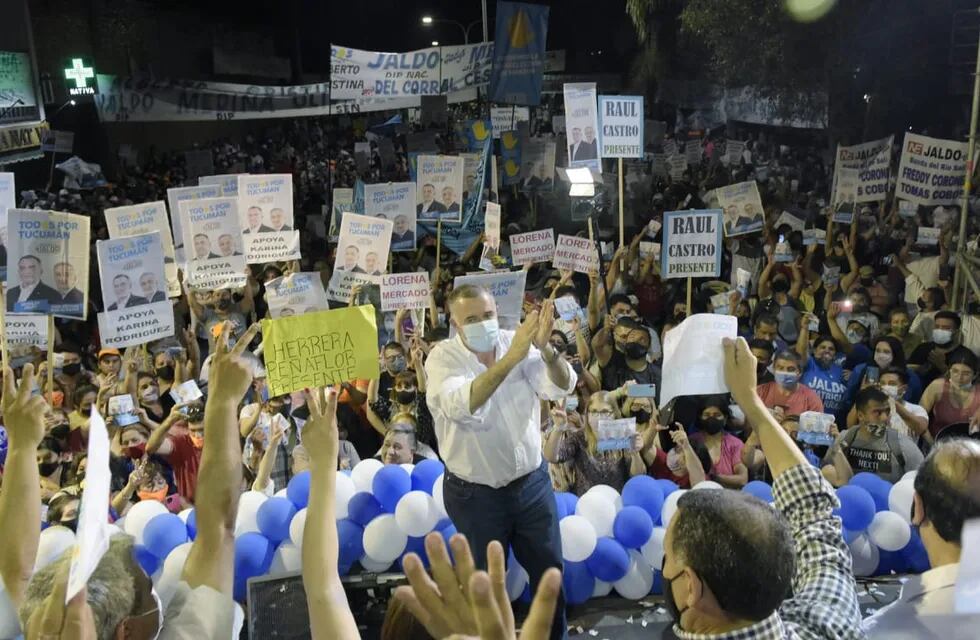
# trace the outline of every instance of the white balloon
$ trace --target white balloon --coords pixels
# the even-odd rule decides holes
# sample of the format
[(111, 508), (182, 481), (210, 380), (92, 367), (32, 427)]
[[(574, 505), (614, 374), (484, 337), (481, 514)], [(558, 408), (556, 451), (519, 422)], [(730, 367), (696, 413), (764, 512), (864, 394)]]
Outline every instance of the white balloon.
[(914, 481), (917, 476), (917, 470), (912, 470), (904, 474), (900, 480), (900, 482), (908, 480)]
[(22, 637), (22, 631), (20, 627), (17, 610), (6, 591), (2, 580), (0, 580), (0, 638), (15, 638)]
[(193, 508), (186, 508), (178, 513), (178, 515), (182, 521), (186, 524), (188, 520), (190, 514), (193, 510)]
[(155, 585), (156, 591), (165, 610), (175, 593), (182, 576), (184, 566), (191, 549), (193, 542), (186, 542), (173, 549), (168, 555), (164, 561), (160, 576)]
[(392, 562), (399, 557), (404, 550), (407, 543), (407, 535), (399, 528), (394, 515), (390, 514), (382, 514), (370, 522), (364, 530), (363, 539), (363, 545), (366, 555), (380, 562)]
[(605, 491), (590, 492), (585, 493), (577, 502), (575, 511), (576, 515), (582, 516), (592, 524), (597, 536), (602, 537), (613, 536), (613, 526), (617, 512), (615, 503)]
[(593, 593), (591, 597), (594, 598), (607, 596), (612, 591), (613, 585), (612, 583), (596, 579)]
[(400, 530), (411, 537), (421, 537), (431, 532), (440, 518), (439, 514), (432, 497), (423, 491), (410, 491), (400, 498), (396, 506), (395, 519)]
[(666, 533), (666, 528), (662, 527), (655, 527), (648, 541), (641, 547), (640, 552), (649, 565), (654, 568), (658, 569), (662, 567), (665, 553), (664, 550), (664, 540)]
[[(289, 499), (288, 498), (288, 488), (284, 488), (280, 490), (276, 492), (275, 491), (274, 497), (281, 497)], [(345, 474), (340, 474), (343, 475)]]
[(866, 534), (860, 534), (849, 546), (852, 557), (853, 572), (855, 576), (860, 577), (870, 576), (878, 566), (880, 553), (878, 547), (874, 545)]
[(677, 502), (687, 490), (679, 489), (667, 496), (663, 505), (661, 521), (664, 528), (668, 527), (671, 520), (677, 509)]
[(609, 485), (599, 484), (600, 485), (595, 485), (588, 490), (585, 495), (587, 495), (594, 492), (603, 495), (615, 505), (617, 514), (622, 509), (623, 505), (622, 497), (618, 491)]
[(444, 474), (440, 474), (435, 481), (433, 487), (432, 496), (437, 509), (439, 510), (440, 518), (448, 517), (444, 502)]
[(373, 458), (367, 458), (355, 465), (351, 473), (351, 477), (357, 490), (372, 493), (373, 483), (373, 479), (375, 475), (384, 465), (381, 461)]
[(899, 515), (907, 523), (911, 524), (911, 511), (914, 495), (914, 479), (906, 480), (904, 479), (894, 485), (890, 491), (888, 499), (889, 510)]
[(374, 559), (365, 554), (365, 555), (361, 557), (359, 561), (362, 567), (367, 571), (371, 573), (381, 573), (387, 570), (392, 565), (392, 561), (383, 562)]
[(724, 487), (718, 483), (714, 481), (710, 480), (703, 480), (692, 487), (692, 490), (724, 489)]
[(526, 570), (514, 561), (507, 570), (505, 580), (506, 590), (510, 601), (515, 601), (520, 597), (529, 581), (529, 576)]
[(35, 572), (57, 560), (64, 552), (72, 547), (76, 540), (76, 534), (70, 529), (63, 526), (50, 526), (40, 533), (34, 568)]
[(289, 530), (290, 540), (297, 548), (302, 549), (303, 537), (307, 515), (307, 509), (305, 508), (298, 511), (294, 516), (290, 523)]
[(125, 516), (118, 518), (114, 523), (114, 524), (125, 532), (125, 520), (126, 520)]
[(302, 560), (302, 550), (289, 541), (284, 541), (278, 548), (275, 553), (268, 573), (273, 575), (277, 574), (295, 572), (301, 570)]
[(353, 480), (345, 474), (337, 473), (335, 483), (336, 519), (343, 519), (348, 517), (348, 504), (350, 500), (357, 491)]
[(597, 535), (594, 527), (587, 519), (579, 515), (570, 515), (560, 520), (560, 536), (562, 547), (562, 555), (564, 559), (573, 562), (581, 562), (588, 558), (594, 550), (597, 542)]
[(153, 500), (143, 500), (133, 505), (126, 514), (124, 525), (124, 529), (126, 533), (134, 537), (135, 544), (143, 545), (143, 532), (148, 522), (158, 515), (168, 513), (167, 508), (160, 502)]
[(900, 515), (891, 511), (883, 511), (876, 513), (868, 529), (868, 536), (873, 544), (887, 551), (897, 551), (905, 547), (911, 539), (911, 530), (908, 522)]
[(630, 559), (630, 565), (626, 575), (618, 581), (614, 582), (613, 586), (619, 595), (627, 599), (638, 600), (649, 594), (653, 584), (653, 570), (643, 557), (637, 550), (629, 549)]
[(414, 464), (410, 463), (403, 463), (399, 465), (402, 468), (411, 475), (412, 472), (415, 466)]
[(245, 533), (254, 532), (259, 532), (257, 520), (257, 513), (260, 507), (268, 498), (267, 494), (257, 491), (248, 491), (240, 495), (234, 534), (236, 538)]

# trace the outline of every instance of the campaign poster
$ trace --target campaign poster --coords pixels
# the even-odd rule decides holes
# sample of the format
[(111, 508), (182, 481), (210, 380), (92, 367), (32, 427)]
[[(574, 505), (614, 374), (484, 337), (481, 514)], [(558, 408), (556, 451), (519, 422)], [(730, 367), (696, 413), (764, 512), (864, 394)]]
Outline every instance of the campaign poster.
[[(0, 247), (6, 247), (7, 243), (7, 211), (16, 207), (16, 196), (15, 175), (10, 172), (0, 172)], [(0, 266), (0, 281), (6, 281), (6, 263)]]
[(296, 260), (300, 259), (299, 234), (294, 225), (292, 175), (288, 174), (239, 175), (238, 190), (238, 207), (245, 259), (247, 264), (259, 264), (276, 261)]
[(717, 188), (714, 192), (724, 213), (724, 229), (726, 237), (738, 236), (761, 232), (764, 226), (764, 212), (756, 181), (753, 180)]
[(104, 210), (110, 238), (114, 239), (150, 233), (158, 231), (162, 243), (167, 293), (168, 297), (179, 297), (182, 291), (178, 276), (174, 244), (168, 220), (166, 206), (163, 200), (135, 205), (112, 208)]
[(519, 324), (523, 306), (527, 272), (522, 270), (480, 274), (468, 274), (454, 278), (454, 289), (466, 284), (478, 285), (489, 291), (495, 300), (501, 327), (506, 328), (514, 328)]
[(882, 139), (851, 146), (837, 145), (835, 166), (834, 183), (838, 182), (840, 169), (849, 169), (858, 171), (853, 203), (882, 201), (887, 197), (889, 182), (892, 147), (894, 135)]
[(549, 192), (553, 190), (556, 158), (556, 141), (542, 138), (530, 138), (524, 143), (521, 155), (522, 166), (520, 176), (521, 190), (528, 191)]
[(723, 211), (716, 210), (695, 210), (666, 212), (664, 216), (662, 244), (661, 250), (662, 274), (663, 279), (684, 278), (719, 277), (721, 273), (722, 251), (722, 223)]
[(485, 244), (499, 251), (500, 244), (501, 224), (501, 208), (499, 204), (487, 202), (485, 214)]
[(498, 0), (496, 7), (496, 22), (494, 48), (490, 78), (490, 100), (500, 103), (535, 106), (540, 104), (546, 56), (546, 44), (549, 7), (536, 4)]
[(374, 218), (358, 214), (346, 213), (341, 222), (338, 246), (333, 275), (330, 280), (328, 294), (331, 299), (342, 302), (348, 302), (354, 287), (359, 285), (378, 284), (380, 276), (386, 271), (393, 226), (393, 221)]
[(642, 96), (599, 96), (600, 139), (601, 143), (600, 156), (606, 158), (642, 158), (644, 151), (644, 102)]
[(6, 299), (7, 311), (13, 313), (43, 314), (72, 319), (86, 319), (88, 298), (90, 240), (90, 220), (87, 216), (43, 210), (9, 209), (8, 214), (7, 284)]
[(249, 174), (220, 174), (222, 175), (202, 176), (198, 178), (198, 182), (199, 186), (218, 185), (221, 189), (221, 197), (233, 197), (238, 195), (238, 184), (239, 178)]
[(207, 198), (222, 197), (221, 186), (213, 184), (167, 189), (167, 201), (172, 227), (172, 235), (175, 245), (175, 253), (178, 265), (183, 265), (186, 261), (184, 251), (184, 232), (181, 225), (180, 203), (184, 201)]
[(587, 238), (559, 234), (555, 249), (553, 264), (554, 268), (561, 270), (568, 270), (587, 274), (599, 272), (599, 262), (598, 253), (595, 242)]
[(328, 235), (329, 241), (336, 242), (339, 236), (339, 229), (340, 221), (344, 212), (353, 211), (354, 192), (354, 188), (334, 188), (332, 200), (332, 213), (329, 224)]
[(426, 271), (401, 273), (382, 275), (380, 290), (382, 312), (396, 311), (402, 309), (424, 309), (428, 307), (431, 293), (429, 277)]
[(551, 261), (555, 254), (554, 230), (550, 228), (517, 234), (512, 234), (509, 238), (512, 262), (516, 266)]
[(968, 156), (968, 146), (966, 142), (938, 139), (911, 133), (906, 133), (902, 151), (895, 196), (924, 206), (952, 204), (958, 204), (962, 197)]
[(180, 205), (180, 215), (185, 234), (184, 243), (187, 248), (187, 280), (191, 287), (203, 290), (212, 290), (243, 287), (246, 282), (246, 263), (242, 248), (242, 233), (239, 216), (239, 198), (222, 197), (182, 201)]
[(688, 165), (696, 165), (700, 164), (703, 150), (699, 139), (695, 139), (686, 141), (684, 148), (684, 154)]
[(275, 319), (325, 310), (329, 308), (326, 292), (318, 272), (299, 272), (280, 277), (265, 283), (265, 295), (271, 317)]
[[(23, 314), (21, 315), (8, 315), (4, 317), (5, 336), (12, 358), (30, 354), (33, 348), (44, 350), (48, 349), (47, 316), (42, 314)], [(12, 366), (17, 367), (12, 362)]]
[(105, 312), (98, 315), (102, 345), (118, 348), (146, 343), (174, 335), (174, 316), (173, 307), (166, 294), (163, 242), (159, 231), (96, 242), (102, 295)]
[(726, 143), (726, 151), (722, 158), (722, 163), (727, 165), (732, 164), (739, 165), (743, 158), (743, 153), (746, 147), (746, 142), (736, 140), (728, 139)]
[(596, 84), (592, 83), (568, 83), (563, 85), (568, 151), (569, 167), (587, 167), (599, 172), (601, 167), (597, 136), (598, 128)]
[(499, 139), (502, 132), (516, 130), (519, 122), (525, 122), (530, 123), (530, 110), (528, 107), (500, 106), (491, 105), (491, 117), (492, 135), (494, 139)]
[(688, 164), (686, 155), (681, 153), (677, 153), (668, 157), (668, 171), (670, 179), (676, 182), (684, 179), (685, 173), (688, 168)]
[(416, 184), (412, 182), (398, 182), (400, 183), (368, 184), (364, 186), (365, 216), (393, 221), (391, 248), (392, 252), (414, 251), (416, 247)]
[(460, 222), (462, 211), (464, 160), (458, 156), (420, 155), (417, 160), (417, 200), (416, 205), (417, 219), (421, 221), (443, 220), (445, 222)]

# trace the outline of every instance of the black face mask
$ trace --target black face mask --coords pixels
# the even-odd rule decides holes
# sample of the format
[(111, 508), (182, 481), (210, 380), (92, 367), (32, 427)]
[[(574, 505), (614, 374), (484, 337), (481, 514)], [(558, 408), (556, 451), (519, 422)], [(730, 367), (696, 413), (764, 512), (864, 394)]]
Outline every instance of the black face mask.
[(223, 311), (227, 311), (231, 308), (232, 304), (231, 300), (225, 299), (221, 299), (215, 305), (217, 309)]
[(926, 302), (922, 299), (918, 299), (917, 301), (917, 305), (920, 310), (924, 310), (928, 307), (927, 306)]
[(174, 366), (170, 365), (155, 368), (155, 372), (158, 378), (169, 381), (174, 379), (175, 374), (175, 370)]
[(70, 363), (63, 366), (61, 370), (65, 375), (72, 376), (79, 374), (81, 371), (81, 363)]
[(862, 278), (864, 277), (860, 278), (860, 282), (864, 287), (872, 286), (874, 282), (873, 278)]
[(773, 280), (771, 288), (776, 293), (785, 293), (789, 291), (789, 283), (785, 279), (779, 278), (781, 279)]
[(628, 359), (637, 360), (645, 358), (648, 351), (648, 347), (642, 343), (633, 342), (624, 344), (623, 353)]
[(698, 425), (699, 430), (709, 435), (716, 435), (722, 431), (726, 423), (726, 419), (723, 417), (711, 417), (713, 418), (701, 419)]
[(52, 427), (49, 432), (51, 436), (57, 439), (62, 440), (68, 438), (70, 434), (70, 426), (66, 424), (60, 424)]
[(672, 582), (678, 578), (680, 574), (676, 575), (672, 578), (667, 578), (662, 569), (662, 573), (664, 604), (674, 623), (681, 629), (681, 619), (682, 615), (687, 608), (683, 609), (679, 609), (674, 598), (672, 588)]
[(59, 466), (60, 463), (56, 462), (46, 462), (42, 463), (38, 463), (38, 471), (40, 475), (46, 477), (52, 475), (56, 470)]
[(416, 400), (417, 396), (417, 390), (403, 390), (395, 392), (395, 398), (397, 402), (404, 405), (411, 404)]
[(648, 423), (652, 416), (651, 412), (644, 409), (640, 409), (631, 412), (632, 418), (633, 416), (638, 424), (644, 424)]

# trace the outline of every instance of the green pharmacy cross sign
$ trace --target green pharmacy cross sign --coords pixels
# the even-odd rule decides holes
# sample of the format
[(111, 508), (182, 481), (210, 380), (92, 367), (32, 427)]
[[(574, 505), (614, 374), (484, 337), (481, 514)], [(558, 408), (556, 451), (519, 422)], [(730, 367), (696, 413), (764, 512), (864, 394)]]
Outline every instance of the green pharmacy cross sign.
[(95, 68), (86, 64), (82, 58), (72, 58), (70, 62), (70, 66), (64, 70), (64, 73), (69, 94), (73, 96), (86, 95), (93, 95), (96, 93), (95, 86)]

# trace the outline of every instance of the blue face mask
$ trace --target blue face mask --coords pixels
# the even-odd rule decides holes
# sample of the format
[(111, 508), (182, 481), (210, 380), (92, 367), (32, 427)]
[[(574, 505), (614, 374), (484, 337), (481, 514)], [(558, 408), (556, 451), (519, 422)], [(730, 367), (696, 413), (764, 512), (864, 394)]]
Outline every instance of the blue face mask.
[(495, 317), (481, 322), (464, 325), (461, 328), (466, 345), (472, 350), (479, 353), (484, 353), (492, 351), (495, 347), (499, 331), (498, 321)]
[(774, 372), (774, 378), (777, 383), (782, 386), (787, 387), (793, 386), (797, 381), (797, 374), (788, 372)]
[(565, 407), (566, 411), (576, 411), (578, 407), (579, 400), (577, 395), (573, 394), (566, 398)]
[(269, 399), (269, 391), (267, 386), (263, 386), (259, 391), (259, 396), (262, 402), (267, 402)]

